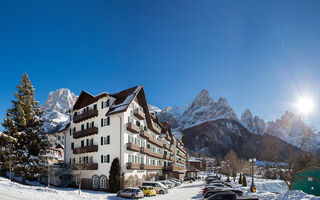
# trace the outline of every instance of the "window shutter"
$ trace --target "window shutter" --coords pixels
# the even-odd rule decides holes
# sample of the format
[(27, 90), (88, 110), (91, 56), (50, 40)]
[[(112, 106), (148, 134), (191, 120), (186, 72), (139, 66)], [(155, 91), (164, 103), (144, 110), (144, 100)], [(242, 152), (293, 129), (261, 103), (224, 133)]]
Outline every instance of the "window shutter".
[(107, 144), (110, 144), (110, 136), (108, 134), (107, 139)]
[(101, 137), (101, 145), (103, 145), (103, 137)]
[(107, 125), (110, 125), (110, 117), (108, 117), (107, 120)]
[(101, 118), (101, 127), (103, 127), (103, 118)]
[(101, 155), (101, 163), (103, 163), (103, 155)]
[(103, 109), (103, 104), (104, 102), (102, 100), (101, 105), (101, 109)]
[(110, 161), (110, 155), (107, 155), (107, 163), (111, 162)]
[(72, 129), (68, 130), (70, 131), (70, 137), (72, 133)]
[(91, 124), (92, 127), (94, 127), (94, 121), (92, 121)]
[(89, 123), (87, 121), (86, 127), (87, 125), (87, 130), (89, 127)]

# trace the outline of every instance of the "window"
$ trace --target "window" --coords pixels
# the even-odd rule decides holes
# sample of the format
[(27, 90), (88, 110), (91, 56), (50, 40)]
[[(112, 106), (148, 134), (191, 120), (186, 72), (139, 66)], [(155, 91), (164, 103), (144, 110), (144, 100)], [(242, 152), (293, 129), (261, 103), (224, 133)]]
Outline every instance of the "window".
[(93, 156), (90, 156), (89, 159), (88, 163), (91, 164), (93, 163)]
[(84, 128), (84, 124), (81, 125), (81, 129), (83, 132)]
[(81, 143), (81, 147), (84, 147), (84, 140), (82, 140)]
[(139, 128), (140, 126), (140, 122), (138, 121), (136, 121), (136, 124)]
[(97, 110), (97, 104), (94, 104), (93, 107), (93, 109)]
[(110, 136), (106, 136), (108, 137), (101, 137), (101, 145), (105, 145), (110, 144)]
[(95, 188), (99, 187), (99, 177), (98, 176), (94, 176), (93, 179), (93, 187)]
[(76, 175), (75, 180), (75, 184), (78, 185), (80, 184), (80, 179), (79, 175)]
[(110, 106), (110, 99), (106, 100), (108, 101), (103, 101), (101, 102), (101, 106), (102, 110), (104, 108), (106, 108)]
[(79, 164), (81, 164), (81, 157), (79, 157)]
[(71, 146), (72, 151), (74, 148), (74, 143), (72, 141)]
[(110, 125), (110, 117), (108, 117), (106, 118), (103, 119), (102, 117), (101, 122), (101, 127)]
[(77, 132), (76, 131), (76, 127), (73, 128), (73, 133)]
[(77, 116), (77, 112), (75, 112), (74, 115), (74, 117)]
[(101, 163), (110, 163), (110, 155), (101, 155)]
[(100, 180), (100, 188), (106, 188), (107, 181), (106, 177), (101, 177)]
[(69, 131), (70, 133), (70, 137), (72, 134), (72, 129), (70, 129)]

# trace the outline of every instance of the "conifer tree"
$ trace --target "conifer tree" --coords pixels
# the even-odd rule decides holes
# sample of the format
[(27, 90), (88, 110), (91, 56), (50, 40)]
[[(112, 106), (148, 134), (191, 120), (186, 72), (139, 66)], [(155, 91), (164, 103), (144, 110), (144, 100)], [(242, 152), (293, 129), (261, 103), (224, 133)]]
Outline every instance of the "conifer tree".
[(237, 183), (242, 184), (243, 183), (242, 178), (242, 174), (240, 172), (239, 182)]
[(243, 186), (246, 187), (247, 185), (246, 177), (244, 175), (243, 177)]
[(34, 179), (39, 172), (43, 169), (45, 163), (42, 161), (41, 155), (45, 154), (46, 148), (48, 143), (44, 131), (41, 127), (41, 123), (40, 119), (41, 115), (41, 111), (37, 101), (35, 101), (35, 97), (34, 88), (26, 73), (22, 77), (20, 85), (17, 85), (17, 91), (14, 95), (16, 99), (12, 101), (13, 107), (7, 110), (5, 119), (2, 124), (5, 129), (4, 133), (16, 139), (15, 143), (11, 146), (13, 146), (12, 156), (15, 174), (22, 177), (22, 183), (26, 184), (26, 178), (30, 179)]
[(119, 191), (120, 189), (120, 167), (119, 160), (118, 158), (114, 158), (112, 162), (109, 173), (109, 186), (110, 192), (115, 193)]

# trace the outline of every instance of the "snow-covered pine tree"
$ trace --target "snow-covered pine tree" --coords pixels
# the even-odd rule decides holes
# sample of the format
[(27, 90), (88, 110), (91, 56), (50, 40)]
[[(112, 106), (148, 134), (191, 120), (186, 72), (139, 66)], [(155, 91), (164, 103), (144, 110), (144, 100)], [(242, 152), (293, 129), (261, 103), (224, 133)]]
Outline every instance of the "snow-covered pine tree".
[(26, 72), (22, 77), (20, 85), (17, 85), (17, 91), (14, 95), (17, 100), (12, 100), (13, 106), (7, 110), (6, 116), (2, 124), (5, 129), (4, 133), (16, 139), (16, 140), (13, 146), (12, 157), (14, 168), (14, 173), (22, 177), (22, 183), (26, 184), (26, 178), (30, 179), (34, 179), (41, 170), (44, 169), (45, 163), (40, 156), (46, 154), (47, 144), (47, 139), (44, 131), (41, 127), (41, 120), (40, 122), (41, 111), (37, 101), (35, 101), (34, 92), (35, 90)]

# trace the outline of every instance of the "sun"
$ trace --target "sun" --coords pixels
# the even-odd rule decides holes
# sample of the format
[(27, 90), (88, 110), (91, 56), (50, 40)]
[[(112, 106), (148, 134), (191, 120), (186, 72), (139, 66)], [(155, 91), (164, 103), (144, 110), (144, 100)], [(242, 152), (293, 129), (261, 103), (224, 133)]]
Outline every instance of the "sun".
[(314, 108), (314, 104), (311, 98), (307, 97), (303, 97), (299, 99), (295, 105), (299, 112), (303, 114), (308, 114), (312, 112)]

